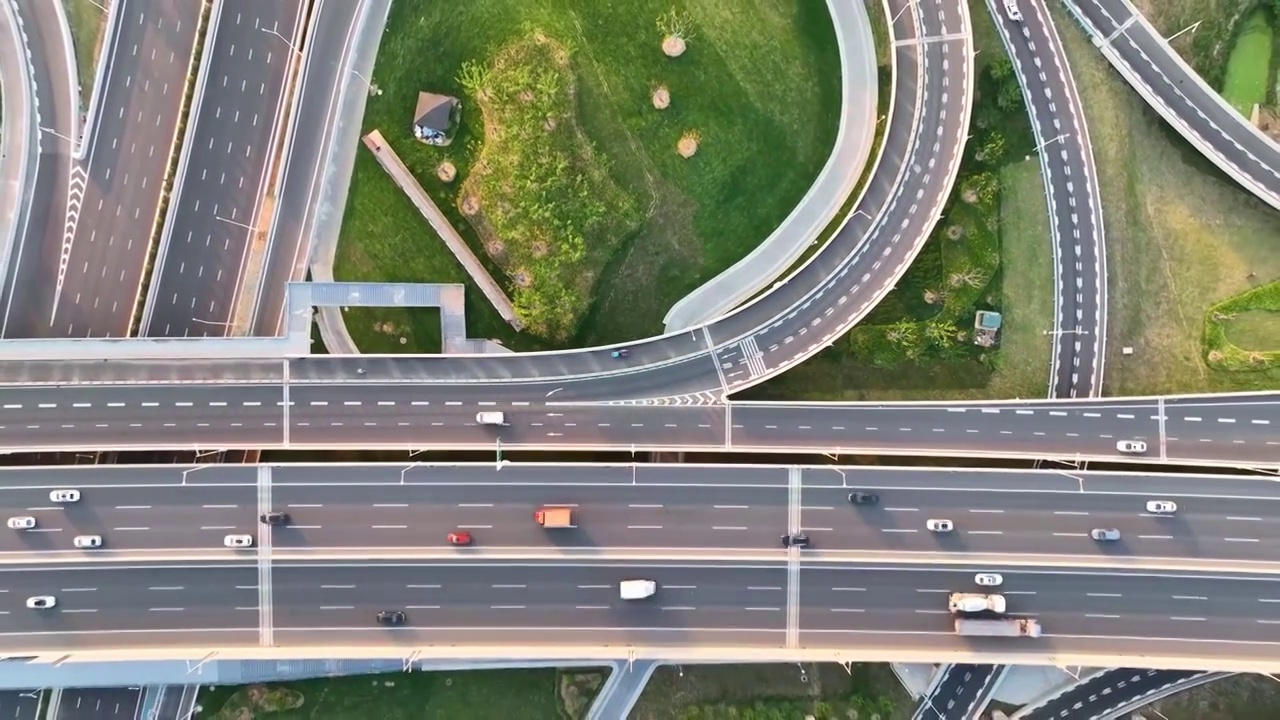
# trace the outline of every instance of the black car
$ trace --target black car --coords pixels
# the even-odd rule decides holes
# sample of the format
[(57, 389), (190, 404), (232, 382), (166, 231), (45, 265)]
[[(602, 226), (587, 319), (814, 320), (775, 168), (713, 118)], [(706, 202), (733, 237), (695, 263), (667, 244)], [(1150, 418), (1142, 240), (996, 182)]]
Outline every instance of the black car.
[(800, 533), (796, 534), (785, 534), (781, 536), (782, 543), (783, 547), (790, 547), (805, 548), (810, 545), (810, 539), (807, 534)]
[(379, 625), (386, 626), (399, 626), (405, 624), (407, 619), (406, 614), (402, 611), (379, 611), (376, 616), (376, 620)]
[(267, 525), (278, 526), (285, 525), (289, 523), (290, 518), (288, 514), (283, 512), (274, 511), (265, 513), (260, 516), (260, 522)]
[(853, 492), (848, 495), (849, 502), (856, 505), (874, 505), (879, 503), (880, 499), (877, 494), (864, 492)]

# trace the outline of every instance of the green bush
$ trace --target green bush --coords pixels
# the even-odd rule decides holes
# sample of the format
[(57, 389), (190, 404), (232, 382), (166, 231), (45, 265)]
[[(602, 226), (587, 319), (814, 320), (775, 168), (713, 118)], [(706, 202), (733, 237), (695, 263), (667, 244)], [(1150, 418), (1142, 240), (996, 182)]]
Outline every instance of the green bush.
[(533, 31), (499, 51), (486, 66), (465, 63), (457, 79), (483, 113), (484, 138), (476, 164), (463, 186), (459, 205), (476, 202), (479, 210), (469, 219), (515, 284), (515, 309), (532, 333), (561, 341), (571, 336), (589, 308), (600, 273), (621, 242), (638, 228), (642, 219), (637, 202), (610, 179), (605, 161), (579, 129), (576, 114), (576, 92), (569, 50), (540, 32)]
[(1206, 362), (1215, 369), (1237, 372), (1266, 370), (1280, 366), (1280, 348), (1264, 348), (1242, 349), (1227, 339), (1225, 324), (1233, 317), (1241, 312), (1254, 311), (1280, 313), (1280, 281), (1276, 281), (1227, 299), (1213, 306), (1206, 312), (1203, 345)]

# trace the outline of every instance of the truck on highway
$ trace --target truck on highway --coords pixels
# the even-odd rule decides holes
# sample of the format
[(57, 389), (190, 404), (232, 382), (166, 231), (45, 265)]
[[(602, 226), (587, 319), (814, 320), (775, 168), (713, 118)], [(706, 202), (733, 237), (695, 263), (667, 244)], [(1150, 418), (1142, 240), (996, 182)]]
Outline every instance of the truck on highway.
[(623, 580), (620, 584), (620, 597), (624, 600), (638, 600), (648, 598), (655, 594), (657, 586), (655, 581), (643, 579), (634, 579), (632, 580)]
[(948, 607), (951, 613), (976, 613), (983, 612), (1004, 613), (1006, 609), (1006, 602), (1003, 595), (995, 594), (967, 593), (952, 593), (949, 597)]
[(572, 528), (576, 527), (573, 523), (572, 512), (572, 508), (560, 506), (562, 507), (542, 507), (536, 510), (534, 514), (535, 521), (544, 528)]
[(954, 619), (954, 628), (957, 635), (976, 637), (1041, 637), (1041, 627), (1036, 620), (1025, 618), (979, 619), (960, 617)]

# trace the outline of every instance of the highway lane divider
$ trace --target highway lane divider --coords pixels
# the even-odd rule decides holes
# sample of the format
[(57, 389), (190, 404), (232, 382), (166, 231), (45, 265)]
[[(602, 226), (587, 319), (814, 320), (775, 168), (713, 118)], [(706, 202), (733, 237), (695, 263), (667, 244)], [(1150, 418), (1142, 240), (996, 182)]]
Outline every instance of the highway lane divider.
[[(786, 648), (760, 638), (781, 635), (781, 630), (701, 629), (704, 634), (696, 645), (648, 643), (636, 637), (614, 638), (607, 644), (586, 639), (600, 628), (516, 628), (500, 643), (430, 642), (431, 630), (406, 626), (402, 628), (280, 628), (287, 635), (273, 647), (218, 644), (217, 635), (244, 630), (177, 630), (156, 632), (174, 635), (175, 644), (76, 650), (41, 647), (37, 636), (32, 637), (30, 648), (17, 645), (4, 649), (7, 657), (25, 656), (31, 664), (65, 664), (123, 661), (213, 661), (329, 660), (333, 659), (467, 662), (506, 661), (524, 657), (549, 663), (620, 662), (647, 660), (684, 664), (825, 662), (854, 663), (877, 662), (983, 664), (1102, 667), (1156, 667), (1173, 670), (1237, 672), (1280, 672), (1280, 657), (1234, 657), (1204, 653), (1206, 643), (1185, 642), (1180, 650), (1166, 649), (1158, 639), (1142, 654), (1077, 650), (1055, 646), (1053, 642), (1032, 640), (990, 644), (982, 649), (967, 647), (950, 632), (904, 633), (917, 641), (936, 638), (929, 648), (904, 647), (903, 633), (869, 631), (858, 635), (857, 646)], [(290, 643), (287, 634), (315, 637), (322, 631), (329, 641), (307, 645)], [(535, 634), (560, 639), (559, 643), (525, 641), (524, 636)], [(88, 634), (128, 636), (136, 633), (107, 630)], [(727, 639), (735, 633), (744, 639), (736, 643)], [(1240, 643), (1222, 643), (1224, 652)], [(351, 633), (364, 633), (364, 639), (350, 638)]]
[[(403, 565), (489, 565), (669, 567), (759, 567), (785, 570), (789, 562), (784, 548), (619, 548), (585, 547), (551, 549), (545, 548), (500, 547), (493, 548), (353, 547), (284, 548), (272, 546), (270, 562), (273, 567)], [(1067, 575), (1111, 574), (1238, 578), (1259, 575), (1259, 581), (1272, 582), (1271, 576), (1280, 575), (1280, 562), (1219, 559), (1138, 556), (849, 550), (807, 550), (800, 552), (800, 570), (839, 566), (851, 570), (900, 570), (904, 572), (930, 572), (944, 566), (963, 572), (995, 569), (1028, 574)], [(0, 565), (10, 569), (30, 570), (32, 565), (67, 566), (125, 565), (173, 566), (258, 568), (257, 551), (188, 548), (167, 550), (126, 550), (18, 552), (0, 553)]]

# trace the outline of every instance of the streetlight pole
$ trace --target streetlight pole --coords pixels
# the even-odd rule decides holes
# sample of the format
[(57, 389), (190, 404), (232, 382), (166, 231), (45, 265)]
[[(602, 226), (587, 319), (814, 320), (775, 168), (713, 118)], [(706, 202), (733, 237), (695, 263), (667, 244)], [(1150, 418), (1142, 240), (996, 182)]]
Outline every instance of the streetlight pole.
[(1033, 150), (1033, 154), (1038, 152), (1045, 147), (1050, 144), (1064, 140), (1071, 136), (1069, 133), (1062, 133), (1037, 145)]
[(301, 56), (301, 51), (287, 38), (280, 33), (273, 27), (272, 28), (262, 27), (262, 31), (275, 36), (283, 42), (295, 53)]
[(245, 223), (218, 215), (214, 215), (214, 219), (225, 223), (237, 226), (250, 231), (255, 231), (255, 228)]

